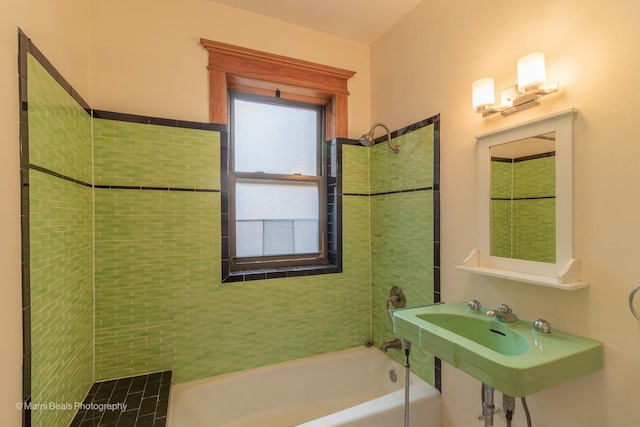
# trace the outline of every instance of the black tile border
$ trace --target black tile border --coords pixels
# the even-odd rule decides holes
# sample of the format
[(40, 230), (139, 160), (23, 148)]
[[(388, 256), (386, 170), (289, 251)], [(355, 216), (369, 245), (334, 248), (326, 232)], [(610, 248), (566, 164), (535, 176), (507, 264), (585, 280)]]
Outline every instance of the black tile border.
[(87, 187), (92, 187), (92, 185), (83, 181), (79, 180), (51, 170), (34, 164), (30, 164), (29, 169), (38, 171), (57, 178), (64, 180)]
[(407, 193), (416, 192), (429, 191), (433, 191), (434, 187), (420, 187), (418, 188), (414, 188), (390, 191), (373, 193), (368, 194), (362, 193), (344, 193), (345, 196), (363, 196), (370, 197), (390, 195)]
[(124, 122), (172, 127), (199, 130), (226, 132), (228, 126), (212, 123), (196, 122), (154, 117), (123, 113), (99, 110), (91, 110), (93, 118)]
[[(434, 138), (433, 142), (434, 146), (433, 161), (433, 216), (434, 221), (433, 226), (434, 246), (433, 251), (434, 255), (433, 288), (434, 286), (433, 302), (437, 303), (441, 302), (441, 260), (440, 245), (441, 241), (440, 226), (441, 222), (440, 183), (441, 137), (440, 126), (440, 113), (426, 120), (427, 124), (434, 124)], [(442, 393), (442, 380), (441, 359), (434, 357), (434, 384), (437, 390)]]
[(494, 162), (509, 163), (515, 163), (545, 158), (552, 157), (556, 157), (556, 152), (554, 151), (549, 152), (534, 154), (513, 158), (491, 157), (490, 161)]
[(220, 190), (216, 189), (203, 189), (193, 188), (171, 187), (163, 187), (139, 186), (117, 185), (94, 185), (93, 187), (97, 189), (124, 190), (139, 190), (158, 191), (181, 192), (220, 193)]
[[(25, 52), (24, 66), (26, 67), (26, 53), (30, 53), (43, 67), (75, 101), (89, 114), (91, 110), (88, 104), (75, 90), (59, 72), (40, 50), (27, 38), (27, 48)], [(19, 33), (26, 37), (23, 33), (19, 28)], [(26, 68), (25, 69), (25, 76), (26, 74)]]
[(31, 427), (31, 409), (30, 411), (32, 378), (31, 365), (31, 352), (32, 348), (31, 335), (30, 259), (29, 187), (29, 139), (28, 116), (28, 71), (27, 56), (32, 46), (30, 40), (22, 30), (18, 27), (18, 68), (19, 82), (20, 156), (21, 194), (21, 242), (22, 292), (22, 319), (23, 341), (22, 384), (22, 426)]

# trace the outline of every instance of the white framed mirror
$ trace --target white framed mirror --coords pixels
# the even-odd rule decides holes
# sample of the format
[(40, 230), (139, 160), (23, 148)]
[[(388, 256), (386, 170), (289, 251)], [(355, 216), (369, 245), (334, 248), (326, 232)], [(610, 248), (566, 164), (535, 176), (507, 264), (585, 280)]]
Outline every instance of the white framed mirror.
[(573, 123), (577, 110), (571, 109), (514, 126), (493, 131), (477, 136), (479, 160), (478, 203), (478, 245), (457, 269), (469, 272), (569, 290), (587, 287), (588, 283), (580, 279), (580, 261), (574, 258), (573, 243)]

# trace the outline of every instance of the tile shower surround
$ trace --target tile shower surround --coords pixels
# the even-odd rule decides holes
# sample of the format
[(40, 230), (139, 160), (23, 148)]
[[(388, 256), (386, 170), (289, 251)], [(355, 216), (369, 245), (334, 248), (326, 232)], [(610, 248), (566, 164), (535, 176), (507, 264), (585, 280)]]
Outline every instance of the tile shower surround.
[[(431, 186), (417, 186), (373, 192), (366, 184), (369, 178), (369, 151), (352, 140), (338, 140), (345, 158), (336, 165), (338, 175), (344, 173), (346, 187), (353, 183), (362, 190), (343, 194), (345, 272), (337, 275), (302, 277), (292, 287), (290, 280), (272, 280), (222, 286), (211, 284), (211, 277), (220, 277), (219, 238), (220, 186), (214, 182), (220, 175), (190, 177), (184, 182), (127, 181), (124, 174), (111, 175), (118, 181), (99, 181), (97, 172), (93, 184), (96, 200), (96, 220), (101, 208), (124, 202), (127, 207), (140, 206), (140, 210), (128, 219), (128, 224), (173, 214), (168, 224), (161, 224), (159, 229), (169, 225), (169, 236), (182, 223), (189, 223), (188, 235), (205, 237), (195, 241), (197, 259), (208, 259), (202, 266), (183, 264), (169, 271), (173, 285), (146, 282), (140, 274), (130, 273), (138, 285), (126, 288), (116, 287), (112, 290), (128, 292), (134, 299), (123, 308), (145, 312), (143, 317), (133, 318), (120, 329), (114, 322), (100, 326), (97, 318), (96, 342), (96, 380), (121, 377), (177, 366), (180, 370), (173, 380), (177, 382), (354, 346), (369, 340), (370, 288), (378, 292), (376, 283), (368, 285), (371, 260), (365, 257), (371, 241), (369, 223), (362, 220), (362, 211), (370, 209), (371, 199), (431, 192), (433, 211), (432, 277), (428, 292), (433, 292), (433, 301), (439, 301), (439, 116), (429, 119), (393, 133), (394, 139), (429, 125), (433, 125), (433, 182)], [(26, 70), (31, 55), (65, 93), (58, 97), (71, 97), (97, 129), (111, 121), (135, 133), (143, 129), (154, 136), (150, 141), (159, 142), (166, 138), (175, 145), (174, 138), (192, 139), (183, 132), (225, 137), (226, 127), (215, 125), (90, 110), (82, 99), (28, 39), (20, 32), (20, 75), (23, 200), (29, 200), (29, 177), (40, 173), (46, 181), (64, 181), (68, 186), (85, 188), (91, 193), (92, 184), (83, 171), (73, 172), (80, 162), (71, 163), (70, 173), (56, 166), (49, 168), (29, 162), (31, 123)], [(31, 287), (30, 205), (23, 201), (23, 318), (25, 327), (24, 350), (24, 397), (28, 403), (32, 397), (32, 384)], [(241, 346), (222, 358), (211, 345), (210, 338), (198, 337), (199, 330), (223, 332), (212, 339), (222, 343), (256, 341), (259, 335), (256, 328), (285, 331), (294, 323), (294, 331), (304, 329), (309, 333), (295, 334), (295, 342), (289, 339), (281, 341), (277, 352), (267, 351), (274, 346), (257, 344), (249, 353)], [(243, 326), (234, 320), (230, 330), (237, 307), (253, 306), (258, 315), (254, 322)], [(101, 306), (98, 299), (108, 303), (114, 297), (103, 284), (103, 295), (96, 289), (96, 316), (112, 314), (108, 304)], [(131, 246), (134, 262), (126, 268), (136, 268), (135, 259), (143, 257), (157, 240)], [(108, 343), (117, 344), (111, 364), (98, 360), (99, 347), (108, 348)], [(301, 310), (294, 304), (283, 303), (285, 297), (306, 298), (314, 294), (313, 304)], [(160, 265), (173, 263), (175, 252), (147, 262)], [(343, 312), (335, 321), (318, 330), (327, 313)], [(154, 295), (160, 296), (161, 308), (155, 312), (145, 304)], [(216, 301), (225, 296), (225, 304), (203, 309), (200, 300)], [(379, 336), (379, 309), (374, 305), (374, 336)], [(436, 359), (432, 382), (440, 388), (439, 361)], [(177, 310), (187, 310), (186, 324), (172, 316)], [(96, 282), (100, 281), (99, 275), (110, 269), (95, 265)], [(148, 325), (132, 336), (133, 327), (141, 321)], [(31, 425), (31, 411), (24, 411), (24, 425)], [(90, 133), (89, 138), (97, 147), (99, 135)], [(162, 176), (168, 179), (177, 160)], [(161, 312), (170, 306), (174, 310), (164, 317)], [(101, 226), (110, 224), (96, 222), (96, 237)], [(365, 162), (366, 167), (352, 163), (354, 159)], [(143, 345), (138, 351), (133, 348), (137, 342)], [(220, 159), (208, 157), (216, 166)], [(199, 225), (193, 228), (194, 214)], [(184, 294), (188, 297), (181, 300), (175, 296)], [(102, 276), (106, 283), (114, 277)], [(422, 298), (430, 299), (422, 288)], [(111, 159), (108, 155), (94, 162)], [(131, 152), (123, 152), (124, 156), (131, 158)], [(265, 308), (267, 317), (259, 315)], [(162, 335), (164, 328), (172, 333)], [(89, 390), (92, 379), (84, 387)], [(187, 249), (195, 242), (187, 242)], [(198, 217), (210, 219), (203, 222)]]

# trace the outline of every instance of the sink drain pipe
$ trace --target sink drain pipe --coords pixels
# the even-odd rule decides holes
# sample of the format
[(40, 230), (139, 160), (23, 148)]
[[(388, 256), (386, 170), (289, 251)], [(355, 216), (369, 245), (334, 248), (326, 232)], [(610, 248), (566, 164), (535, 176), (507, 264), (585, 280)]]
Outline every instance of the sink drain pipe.
[[(481, 396), (482, 394), (482, 404), (483, 410), (481, 419), (484, 419), (484, 423), (485, 427), (489, 427), (493, 426), (495, 408), (494, 399), (494, 389), (482, 382)], [(503, 394), (503, 408), (505, 412), (506, 424), (507, 427), (511, 427), (513, 416), (515, 409), (515, 397)], [(531, 417), (525, 397), (521, 397), (521, 401), (527, 421), (527, 427), (532, 427)]]
[(482, 386), (482, 402), (484, 423), (485, 427), (489, 427), (493, 426), (493, 420), (495, 408), (494, 401), (494, 389), (491, 387), (483, 383)]
[(411, 342), (407, 340), (403, 340), (404, 349), (406, 358), (405, 365), (405, 396), (404, 419), (404, 427), (409, 427), (410, 401), (409, 389), (410, 385), (410, 364), (409, 359), (411, 347)]

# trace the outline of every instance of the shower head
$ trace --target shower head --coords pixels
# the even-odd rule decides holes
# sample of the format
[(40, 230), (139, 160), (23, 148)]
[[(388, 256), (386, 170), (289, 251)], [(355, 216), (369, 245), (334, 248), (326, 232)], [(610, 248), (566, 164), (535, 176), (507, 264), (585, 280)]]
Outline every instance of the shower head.
[(386, 130), (387, 136), (387, 141), (389, 146), (396, 155), (400, 151), (399, 146), (392, 144), (391, 139), (391, 135), (390, 131), (388, 127), (382, 123), (373, 123), (368, 133), (362, 135), (359, 139), (360, 144), (367, 147), (372, 147), (375, 143), (374, 138), (374, 134), (376, 127), (381, 126)]
[(372, 130), (366, 134), (363, 134), (359, 139), (359, 143), (364, 146), (369, 147), (373, 146), (374, 144), (374, 139), (373, 130)]

